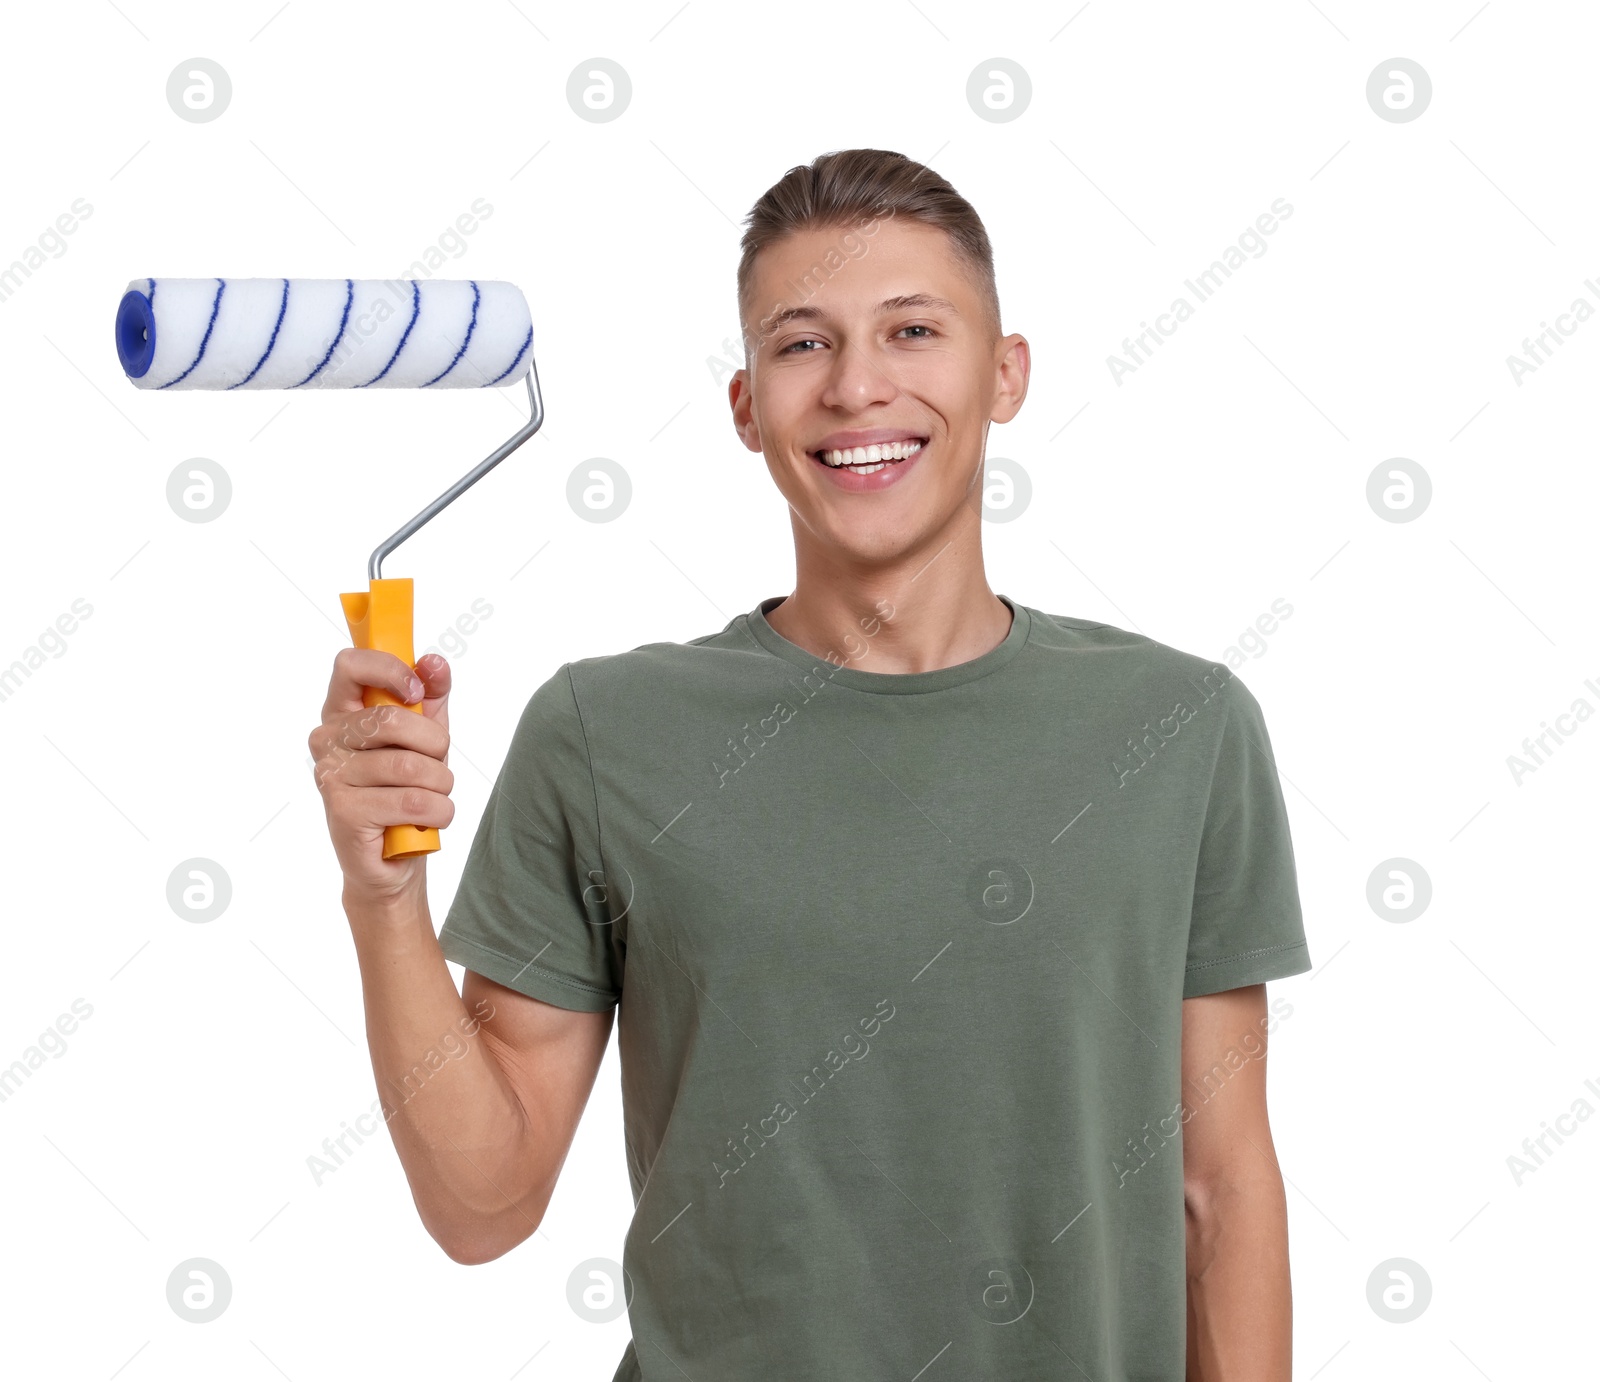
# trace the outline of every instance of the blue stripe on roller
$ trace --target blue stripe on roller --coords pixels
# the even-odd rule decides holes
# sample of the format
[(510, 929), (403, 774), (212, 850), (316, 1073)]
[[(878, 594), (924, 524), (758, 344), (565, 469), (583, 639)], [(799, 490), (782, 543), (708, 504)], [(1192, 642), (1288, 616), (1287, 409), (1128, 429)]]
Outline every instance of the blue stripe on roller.
[(285, 313), (289, 296), (289, 281), (286, 277), (283, 281), (283, 292), (278, 315), (267, 348), (249, 374), (229, 388), (241, 387), (254, 378), (264, 364), (274, 348)]
[(531, 345), (532, 335), (532, 328), (530, 324), (526, 338), (510, 365), (499, 376), (482, 386), (487, 387), (497, 384), (515, 369)]
[(390, 360), (374, 378), (356, 387), (368, 387), (380, 381), (390, 370), (398, 358), (416, 322), (420, 309), (420, 284), (413, 279), (413, 311), (412, 316)]
[(339, 330), (323, 358), (310, 373), (291, 387), (297, 388), (307, 383), (318, 374), (327, 365), (344, 333), (347, 325), (353, 299), (353, 280), (346, 279), (347, 295)]
[(163, 389), (172, 386), (186, 378), (200, 363), (203, 358), (212, 333), (220, 304), (226, 285), (225, 279), (217, 278), (218, 287), (206, 330), (195, 359), (183, 373), (159, 387)]
[(151, 277), (148, 281), (150, 286), (147, 296), (153, 305), (156, 288), (156, 281)]
[(451, 371), (465, 352), (474, 332), (481, 294), (476, 281), (470, 281), (474, 294), (471, 318), (467, 331), (461, 346), (445, 369), (420, 387), (426, 387), (436, 383)]

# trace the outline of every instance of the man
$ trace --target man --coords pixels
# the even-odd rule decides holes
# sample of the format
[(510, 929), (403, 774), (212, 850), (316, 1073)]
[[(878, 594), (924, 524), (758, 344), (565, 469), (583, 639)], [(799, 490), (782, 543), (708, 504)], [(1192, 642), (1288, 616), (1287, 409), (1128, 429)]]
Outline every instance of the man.
[[(384, 825), (450, 823), (446, 665), (351, 649), (339, 653), (322, 724), (312, 735), (363, 975), (374, 1070), (385, 1102), (442, 1031), (472, 1026), (471, 1048), (390, 1111), (389, 1125), (425, 1226), (456, 1262), (485, 1263), (529, 1237), (548, 1205), (617, 1011), (627, 1158), (636, 1210), (624, 1249), (632, 1337), (616, 1379), (1044, 1379), (1288, 1382), (1291, 1340), (1286, 1211), (1265, 1110), (1265, 981), (1308, 970), (1288, 824), (1260, 706), (1228, 669), (1097, 620), (1047, 614), (989, 590), (980, 546), (984, 442), (1023, 405), (1031, 362), (1023, 336), (1002, 335), (988, 239), (974, 211), (940, 176), (896, 153), (849, 149), (790, 170), (752, 209), (738, 278), (748, 362), (728, 384), (734, 425), (790, 505), (796, 585), (704, 637), (564, 663), (529, 699), (437, 940), (427, 907), (423, 860), (382, 861)], [(427, 712), (363, 712), (361, 686), (385, 686)], [(458, 997), (444, 961), (466, 968)]]

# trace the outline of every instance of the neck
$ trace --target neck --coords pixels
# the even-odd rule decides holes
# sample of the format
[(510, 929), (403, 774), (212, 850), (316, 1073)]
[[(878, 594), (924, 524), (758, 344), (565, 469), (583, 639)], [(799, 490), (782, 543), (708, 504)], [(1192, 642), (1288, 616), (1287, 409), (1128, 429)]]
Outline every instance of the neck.
[(818, 657), (875, 673), (904, 674), (932, 671), (974, 660), (996, 647), (1009, 633), (1013, 615), (987, 584), (978, 532), (943, 535), (929, 549), (901, 555), (889, 564), (842, 563), (834, 553), (820, 553), (798, 544), (796, 589), (766, 615), (769, 624), (783, 637)]

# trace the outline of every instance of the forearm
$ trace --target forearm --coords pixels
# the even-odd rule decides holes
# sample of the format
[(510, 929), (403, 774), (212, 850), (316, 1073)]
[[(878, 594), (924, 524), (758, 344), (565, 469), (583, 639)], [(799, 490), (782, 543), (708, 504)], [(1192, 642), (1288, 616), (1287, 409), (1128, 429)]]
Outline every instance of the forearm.
[(434, 932), (425, 894), (379, 911), (345, 896), (345, 909), (352, 927), (363, 986), (368, 1043), (376, 1082), (390, 1134), (408, 1179), (420, 1217), (431, 1236), (456, 1260), (486, 1261), (526, 1238), (542, 1217), (551, 1186), (544, 1184), (528, 1119), (478, 1025), (490, 1012), (471, 1013), (456, 989)]
[(1188, 1352), (1186, 1382), (1290, 1382), (1292, 1315), (1285, 1194), (1281, 1175), (1264, 1161), (1244, 1175), (1199, 1187), (1186, 1187), (1188, 1306)]

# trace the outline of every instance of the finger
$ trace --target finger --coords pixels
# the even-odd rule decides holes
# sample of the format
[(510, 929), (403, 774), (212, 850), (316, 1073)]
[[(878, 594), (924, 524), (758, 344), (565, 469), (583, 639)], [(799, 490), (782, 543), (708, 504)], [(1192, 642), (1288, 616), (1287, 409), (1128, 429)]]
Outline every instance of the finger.
[(326, 771), (318, 777), (320, 783), (329, 777), (336, 774), (342, 785), (352, 787), (418, 787), (445, 795), (450, 795), (454, 784), (454, 772), (434, 756), (394, 746), (346, 755), (336, 755), (325, 761)]
[(419, 679), (402, 659), (394, 654), (375, 649), (343, 648), (336, 654), (327, 697), (323, 709), (323, 718), (364, 708), (363, 691), (365, 687), (379, 687), (409, 703), (419, 700), (422, 689)]
[(448, 723), (448, 698), (452, 685), (452, 674), (449, 664), (442, 655), (429, 653), (417, 661), (416, 672), (424, 685), (423, 714), (447, 727)]
[(441, 699), (447, 695), (451, 688), (451, 672), (450, 665), (442, 655), (430, 652), (417, 661), (415, 671), (424, 684), (427, 699)]
[(361, 790), (354, 798), (356, 819), (375, 831), (396, 825), (443, 828), (450, 824), (454, 814), (454, 804), (448, 796), (418, 787), (369, 787)]
[(355, 753), (391, 746), (416, 751), (443, 762), (449, 743), (448, 728), (436, 720), (403, 706), (378, 706), (351, 710), (335, 715), (314, 729), (308, 741), (312, 754), (319, 759), (331, 757), (343, 758)]

